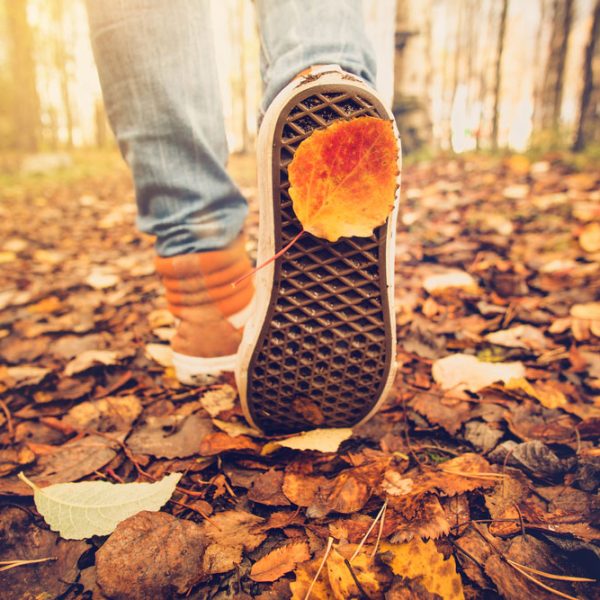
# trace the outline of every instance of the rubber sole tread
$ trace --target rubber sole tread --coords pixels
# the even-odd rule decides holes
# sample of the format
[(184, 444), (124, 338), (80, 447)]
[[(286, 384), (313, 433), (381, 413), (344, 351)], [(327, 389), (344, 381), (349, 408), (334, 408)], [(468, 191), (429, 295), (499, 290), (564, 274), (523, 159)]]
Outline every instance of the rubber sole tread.
[[(367, 238), (344, 238), (335, 243), (304, 233), (292, 248), (276, 261), (273, 285), (268, 313), (257, 341), (248, 369), (247, 403), (254, 422), (266, 433), (296, 432), (317, 427), (349, 427), (362, 420), (372, 409), (380, 398), (391, 367), (391, 339), (386, 274), (387, 222)], [(273, 142), (273, 195), (276, 250), (281, 249), (301, 231), (302, 226), (294, 214), (288, 188), (287, 168), (298, 145), (315, 130), (339, 119), (352, 119), (367, 116), (387, 118), (384, 107), (367, 93), (348, 92), (348, 85), (331, 85), (298, 93), (280, 114)]]

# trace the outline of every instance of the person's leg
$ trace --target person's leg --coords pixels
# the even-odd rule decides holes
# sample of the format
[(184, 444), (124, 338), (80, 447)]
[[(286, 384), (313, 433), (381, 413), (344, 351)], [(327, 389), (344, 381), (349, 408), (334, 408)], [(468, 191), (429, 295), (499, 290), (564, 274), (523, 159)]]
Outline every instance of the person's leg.
[(214, 53), (210, 14), (210, 0), (88, 0), (87, 5), (93, 46), (108, 116), (124, 157), (132, 169), (138, 207), (138, 226), (143, 231), (155, 236), (158, 255), (165, 257), (223, 248), (233, 242), (241, 230), (247, 211), (246, 202), (225, 170), (228, 153)]
[(108, 116), (124, 157), (132, 169), (138, 208), (138, 226), (144, 232), (155, 235), (158, 258), (155, 265), (164, 283), (168, 307), (179, 320), (176, 335), (171, 341), (177, 375), (185, 383), (206, 381), (205, 375), (221, 370), (232, 370), (243, 324), (251, 310), (253, 283), (249, 278), (235, 288), (231, 284), (252, 269), (240, 234), (247, 211), (246, 202), (225, 170), (228, 154), (213, 46), (209, 0), (88, 0), (87, 5), (93, 46)]
[(261, 71), (264, 87), (262, 110), (263, 115), (274, 98), (294, 77), (307, 68), (317, 65), (338, 64), (343, 70), (360, 77), (373, 87), (375, 83), (376, 67), (374, 52), (365, 32), (362, 0), (302, 0), (256, 0), (256, 6), (261, 42)]

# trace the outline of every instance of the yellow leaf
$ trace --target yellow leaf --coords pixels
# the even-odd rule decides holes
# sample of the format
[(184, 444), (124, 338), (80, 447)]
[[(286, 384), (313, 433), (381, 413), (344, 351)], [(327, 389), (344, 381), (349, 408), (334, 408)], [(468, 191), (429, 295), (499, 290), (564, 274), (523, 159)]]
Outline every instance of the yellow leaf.
[(456, 571), (456, 565), (453, 555), (446, 561), (432, 540), (425, 542), (418, 538), (415, 538), (409, 542), (402, 544), (393, 544), (386, 542), (382, 543), (380, 554), (390, 553), (391, 558), (387, 561), (395, 575), (410, 578), (420, 578), (420, 582), (430, 593), (439, 595), (445, 600), (464, 600), (464, 595), (461, 578)]
[[(333, 593), (333, 597), (337, 600), (343, 600), (360, 597), (360, 592), (355, 582), (351, 572), (342, 555), (334, 548), (330, 554), (327, 561), (327, 571), (329, 583)], [(372, 569), (373, 565), (373, 561), (370, 557), (363, 553), (355, 557), (351, 564), (352, 571), (360, 583), (369, 598), (376, 597), (380, 587), (375, 571)]]
[(398, 146), (392, 122), (374, 117), (361, 117), (350, 121), (338, 120), (324, 129), (318, 130), (300, 144), (288, 168), (290, 187), (289, 193), (292, 199), (294, 212), (307, 232), (335, 243), (340, 237), (369, 237), (374, 229), (384, 223), (394, 204), (398, 171)]
[[(299, 565), (295, 572), (296, 580), (290, 584), (290, 589), (292, 593), (292, 600), (304, 600), (309, 589), (317, 573), (317, 571), (322, 561), (322, 557), (318, 557), (311, 561)], [(335, 598), (328, 584), (328, 580), (323, 570), (313, 585), (310, 596), (310, 600), (332, 600)]]
[(567, 399), (563, 393), (552, 385), (552, 382), (539, 382), (533, 385), (523, 377), (511, 379), (505, 386), (508, 389), (519, 389), (523, 391), (528, 395), (538, 400), (545, 408), (553, 409), (567, 405)]

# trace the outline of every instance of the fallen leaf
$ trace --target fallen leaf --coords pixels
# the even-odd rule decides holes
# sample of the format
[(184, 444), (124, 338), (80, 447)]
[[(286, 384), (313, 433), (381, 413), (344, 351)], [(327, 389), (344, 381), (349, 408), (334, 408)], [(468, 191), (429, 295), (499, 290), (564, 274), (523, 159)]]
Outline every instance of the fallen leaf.
[(18, 388), (26, 386), (36, 385), (43, 381), (47, 375), (51, 372), (50, 369), (24, 365), (23, 366), (7, 367), (0, 367), (0, 382), (10, 387)]
[(480, 292), (479, 287), (471, 275), (463, 271), (451, 271), (446, 273), (429, 275), (423, 282), (423, 286), (426, 291), (431, 294), (440, 293), (449, 288), (459, 288), (464, 290), (469, 293), (476, 294)]
[(74, 440), (55, 448), (50, 452), (38, 458), (38, 465), (42, 471), (35, 476), (30, 477), (34, 483), (45, 485), (75, 481), (103, 467), (117, 455), (118, 444), (102, 436), (96, 435), (88, 435), (83, 438)]
[(105, 481), (89, 481), (74, 483), (63, 483), (40, 488), (20, 473), (19, 477), (34, 489), (34, 500), (37, 509), (51, 529), (58, 532), (64, 539), (83, 539), (98, 535), (107, 535), (113, 532), (118, 523), (142, 511), (158, 511), (169, 499), (182, 475), (178, 473), (172, 473), (160, 481), (153, 483), (134, 483), (116, 484)]
[(233, 437), (224, 432), (208, 433), (202, 440), (199, 449), (199, 453), (203, 456), (213, 456), (230, 451), (249, 451), (257, 453), (261, 450), (260, 446), (250, 438), (243, 435), (239, 435)]
[(271, 469), (254, 478), (247, 495), (248, 499), (261, 504), (272, 506), (287, 506), (291, 503), (282, 492), (282, 487), (284, 479), (284, 472)]
[(341, 443), (352, 436), (352, 429), (347, 428), (316, 429), (292, 437), (270, 442), (263, 449), (263, 454), (267, 454), (273, 451), (279, 447), (283, 447), (303, 451), (309, 450), (327, 453), (337, 452)]
[(289, 193), (293, 202), (293, 208), (305, 231), (333, 242), (342, 237), (369, 237), (375, 228), (383, 224), (393, 207), (397, 185), (398, 165), (398, 148), (392, 122), (372, 117), (362, 117), (348, 121), (339, 120), (323, 129), (314, 131), (309, 137), (300, 143), (288, 168), (290, 186)]
[(595, 321), (600, 320), (600, 302), (588, 302), (590, 303), (577, 304), (573, 305), (570, 310), (570, 315), (575, 318)]
[(3, 598), (23, 600), (49, 598), (58, 598), (68, 594), (73, 582), (78, 580), (79, 572), (78, 562), (83, 554), (91, 548), (86, 542), (61, 539), (56, 533), (41, 527), (34, 514), (17, 507), (8, 505), (0, 508), (0, 533), (2, 561), (17, 560), (30, 560), (52, 558), (52, 560), (2, 571), (0, 577)]
[(525, 377), (525, 368), (521, 362), (501, 363), (494, 363), (479, 361), (475, 356), (463, 354), (455, 354), (440, 359), (434, 362), (432, 368), (432, 375), (434, 379), (443, 389), (456, 391), (465, 390), (476, 392), (498, 381), (508, 382), (512, 378)]
[(509, 329), (493, 332), (485, 336), (485, 339), (491, 343), (503, 346), (517, 348), (523, 348), (540, 351), (546, 349), (548, 345), (548, 341), (540, 330), (530, 325), (519, 325)]
[(118, 353), (114, 351), (104, 350), (87, 350), (80, 354), (66, 365), (64, 372), (67, 377), (84, 371), (96, 365), (115, 365), (118, 361)]
[(409, 402), (413, 409), (426, 417), (431, 424), (439, 425), (452, 435), (456, 434), (459, 430), (464, 422), (470, 417), (472, 411), (470, 402), (462, 401), (450, 400), (442, 398), (435, 394), (419, 393)]
[(114, 532), (96, 553), (97, 580), (103, 592), (113, 600), (170, 600), (176, 592), (182, 595), (206, 576), (202, 567), (206, 541), (203, 527), (189, 520), (178, 519), (166, 513), (154, 512), (141, 512), (120, 523)]
[[(352, 572), (348, 566), (350, 556), (343, 556), (340, 551), (340, 547), (331, 549), (331, 552), (326, 562), (328, 581), (335, 600), (346, 600), (350, 598), (359, 598), (364, 594), (369, 598), (379, 597), (381, 588), (381, 574), (370, 557), (364, 553), (358, 554), (350, 564)], [(359, 581), (364, 593), (359, 590), (354, 577)], [(348, 545), (348, 550), (344, 554), (350, 554), (350, 549), (355, 547)]]
[(102, 432), (124, 432), (128, 433), (133, 423), (142, 412), (142, 405), (139, 399), (133, 395), (108, 397), (93, 401), (83, 402), (71, 408), (62, 421), (77, 430), (92, 430)]
[(402, 544), (392, 544), (384, 541), (381, 545), (380, 554), (395, 574), (412, 579), (419, 578), (420, 583), (431, 593), (437, 594), (445, 600), (464, 600), (464, 595), (461, 578), (456, 571), (456, 565), (453, 555), (445, 561), (442, 554), (438, 551), (434, 542), (430, 540), (425, 542), (418, 538)]
[(247, 435), (253, 437), (262, 437), (262, 434), (257, 430), (243, 423), (236, 421), (224, 421), (214, 418), (213, 417), (212, 423), (219, 429), (231, 436), (234, 437), (242, 435)]
[(255, 581), (260, 582), (272, 582), (278, 579), (287, 573), (295, 569), (298, 564), (310, 559), (310, 554), (307, 542), (297, 542), (280, 547), (270, 552), (255, 563), (250, 572), (250, 578)]
[(96, 290), (100, 290), (113, 287), (120, 282), (119, 276), (105, 268), (94, 268), (87, 276), (84, 281), (89, 286)]
[(206, 391), (201, 397), (200, 401), (205, 410), (213, 417), (217, 416), (222, 412), (230, 410), (234, 407), (237, 396), (237, 391), (231, 386), (226, 384)]
[(553, 409), (565, 406), (568, 402), (566, 397), (563, 392), (555, 387), (551, 381), (546, 382), (542, 381), (532, 384), (523, 377), (510, 379), (505, 385), (506, 389), (515, 390), (521, 390), (530, 396), (537, 399), (545, 408)]
[(390, 516), (394, 522), (394, 529), (388, 540), (393, 543), (400, 543), (412, 540), (414, 538), (421, 538), (436, 539), (443, 535), (447, 535), (450, 530), (450, 525), (446, 518), (445, 513), (437, 497), (433, 495), (428, 495), (424, 498), (419, 498), (412, 504), (403, 504), (402, 512), (392, 516), (386, 514), (386, 519)]
[(129, 448), (136, 454), (149, 454), (157, 457), (174, 458), (183, 458), (199, 453), (203, 439), (213, 431), (210, 419), (204, 418), (197, 414), (187, 415), (149, 416), (145, 418), (145, 422), (130, 435), (127, 441)]
[(173, 353), (171, 347), (167, 344), (150, 343), (145, 345), (145, 353), (148, 358), (156, 362), (160, 365), (166, 368), (173, 366)]
[(579, 242), (581, 247), (584, 251), (592, 253), (600, 251), (600, 224), (596, 222), (585, 225), (579, 236)]

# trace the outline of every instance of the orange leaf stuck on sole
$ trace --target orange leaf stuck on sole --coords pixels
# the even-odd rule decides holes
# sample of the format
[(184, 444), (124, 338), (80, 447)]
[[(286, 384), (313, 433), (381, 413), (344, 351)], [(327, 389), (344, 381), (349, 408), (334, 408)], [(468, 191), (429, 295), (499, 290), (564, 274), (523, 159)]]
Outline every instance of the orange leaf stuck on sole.
[(291, 195), (294, 210), (305, 231), (334, 243), (341, 237), (369, 237), (377, 226), (382, 225), (393, 208), (398, 176), (398, 146), (392, 122), (375, 117), (362, 117), (347, 121), (338, 121), (326, 128), (314, 132), (300, 144), (288, 168)]

